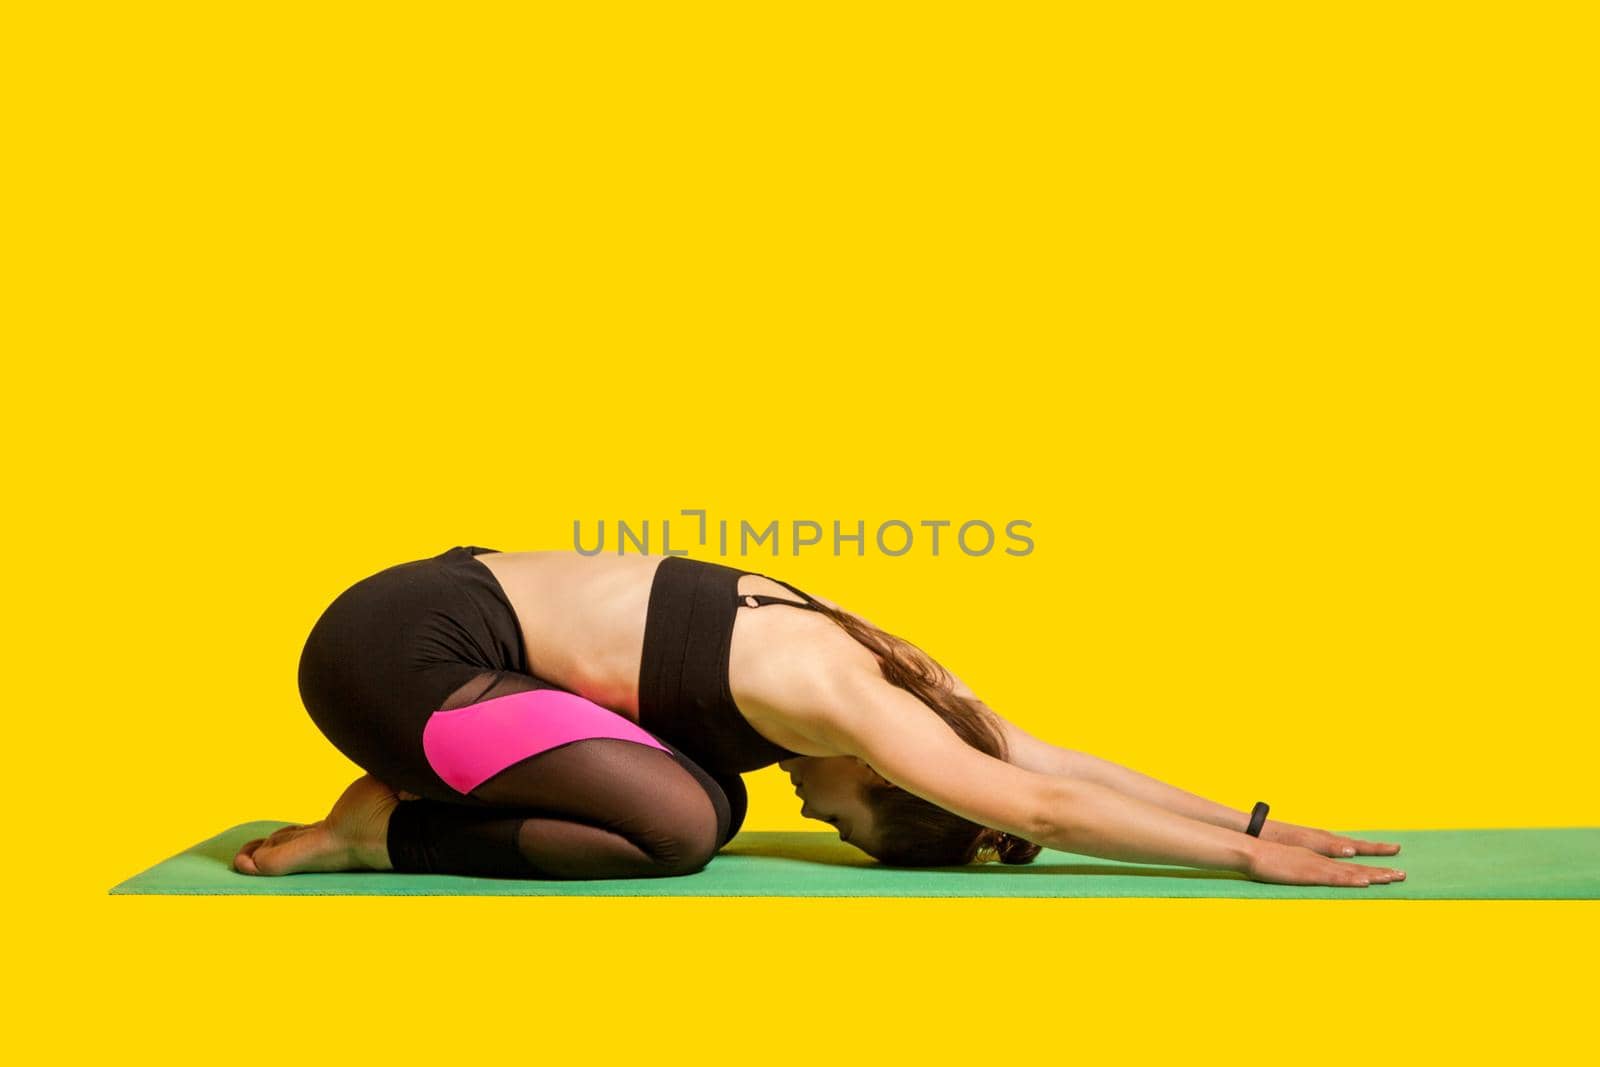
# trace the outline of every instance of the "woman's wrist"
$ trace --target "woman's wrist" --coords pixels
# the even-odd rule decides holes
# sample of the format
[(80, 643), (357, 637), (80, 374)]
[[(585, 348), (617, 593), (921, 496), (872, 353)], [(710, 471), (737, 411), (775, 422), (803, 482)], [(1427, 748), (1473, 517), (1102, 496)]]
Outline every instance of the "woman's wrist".
[(1271, 842), (1241, 832), (1238, 847), (1239, 857), (1237, 863), (1231, 869), (1242, 874), (1250, 874), (1265, 852), (1276, 846)]

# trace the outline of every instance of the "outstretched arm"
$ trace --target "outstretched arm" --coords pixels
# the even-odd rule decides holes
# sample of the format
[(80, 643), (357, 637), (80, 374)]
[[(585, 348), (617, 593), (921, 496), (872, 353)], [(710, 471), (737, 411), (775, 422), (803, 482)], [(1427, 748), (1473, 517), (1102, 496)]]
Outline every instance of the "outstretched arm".
[[(1096, 784), (1186, 817), (1240, 832), (1248, 828), (1249, 814), (1205, 798), (1116, 763), (1083, 752), (1059, 747), (1028, 733), (983, 704), (995, 717), (1006, 737), (1011, 761), (1026, 769)], [(1261, 839), (1305, 847), (1327, 856), (1394, 855), (1401, 849), (1398, 844), (1366, 841), (1268, 818), (1261, 831)], [(957, 678), (955, 692), (983, 703)]]
[(892, 784), (962, 817), (1062, 851), (1126, 861), (1231, 870), (1262, 881), (1296, 884), (1355, 886), (1393, 878), (1389, 871), (1336, 862), (1306, 849), (1265, 842), (1236, 831), (1195, 820), (1091, 782), (1041, 774), (992, 757), (962, 742), (941, 718), (912, 694), (863, 669), (834, 677), (810, 708), (791, 708), (791, 721), (832, 751), (857, 756)]
[(1030, 769), (1097, 784), (1190, 818), (1242, 832), (1248, 828), (1249, 814), (1194, 794), (1129, 768), (1090, 754), (1057, 746), (1031, 735), (984, 704), (1001, 725), (1013, 762)]
[[(1006, 738), (1010, 764), (1035, 773), (1092, 784), (1187, 818), (1243, 833), (1248, 827), (1250, 814), (1207, 799), (1121, 765), (1083, 752), (1059, 747), (1027, 733), (983, 702), (963, 681), (946, 667), (953, 681), (956, 694), (978, 702), (993, 715)], [(1324, 856), (1394, 855), (1401, 849), (1398, 844), (1366, 841), (1269, 818), (1260, 831), (1261, 840), (1310, 849)], [(819, 595), (816, 600), (855, 617), (872, 627), (876, 624)]]
[[(1007, 742), (1008, 763), (1036, 773), (1093, 782), (1135, 796), (1177, 813), (1231, 829), (1243, 831), (1248, 827), (1248, 816), (1190, 794), (1083, 753), (1059, 747), (1027, 733), (987, 705), (950, 669), (939, 664), (952, 680), (954, 694), (982, 705), (1000, 726)], [(851, 612), (825, 597), (812, 596), (818, 601), (875, 629), (883, 629), (857, 613)], [(1142, 779), (1139, 788), (1130, 788), (1129, 775)], [(1113, 768), (1124, 775), (1111, 773)]]
[(979, 698), (952, 672), (956, 694), (979, 703), (993, 716), (1005, 735), (1010, 762), (1036, 772), (1093, 783), (1186, 817), (1241, 832), (1248, 828), (1250, 815), (1160, 781), (1126, 767), (1080, 751), (1064, 748), (1038, 738), (1006, 719)]

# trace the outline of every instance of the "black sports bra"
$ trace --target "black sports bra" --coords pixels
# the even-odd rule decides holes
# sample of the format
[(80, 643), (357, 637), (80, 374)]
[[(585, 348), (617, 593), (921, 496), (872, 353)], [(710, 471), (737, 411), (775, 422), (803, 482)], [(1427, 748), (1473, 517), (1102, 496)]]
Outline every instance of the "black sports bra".
[(751, 726), (735, 703), (727, 680), (732, 631), (738, 608), (785, 604), (810, 610), (821, 610), (815, 599), (787, 582), (771, 579), (802, 598), (801, 604), (781, 597), (738, 593), (738, 579), (745, 574), (766, 575), (681, 556), (667, 556), (657, 567), (649, 597), (639, 684), (640, 725), (685, 752), (711, 774), (744, 773), (799, 754), (768, 741)]

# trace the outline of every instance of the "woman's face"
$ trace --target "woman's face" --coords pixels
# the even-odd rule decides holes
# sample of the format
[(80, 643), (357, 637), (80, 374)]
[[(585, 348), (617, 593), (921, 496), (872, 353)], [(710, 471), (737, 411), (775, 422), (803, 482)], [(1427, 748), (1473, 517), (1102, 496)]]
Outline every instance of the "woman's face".
[(843, 840), (871, 854), (874, 831), (872, 814), (862, 794), (869, 785), (887, 785), (887, 781), (857, 757), (820, 757), (798, 756), (778, 762), (779, 768), (787, 772), (803, 802), (801, 814), (837, 827)]

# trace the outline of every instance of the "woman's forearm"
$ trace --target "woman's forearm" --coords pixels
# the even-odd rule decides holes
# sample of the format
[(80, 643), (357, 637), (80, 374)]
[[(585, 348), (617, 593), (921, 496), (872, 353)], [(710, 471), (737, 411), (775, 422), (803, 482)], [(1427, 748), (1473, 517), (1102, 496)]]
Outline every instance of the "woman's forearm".
[(979, 698), (958, 677), (955, 681), (957, 694), (972, 699), (992, 715), (1005, 738), (1008, 760), (1027, 769), (1054, 776), (1095, 783), (1185, 817), (1243, 833), (1249, 825), (1249, 814), (1176, 787), (1129, 768), (1087, 753), (1059, 746), (1035, 736), (1002, 716)]
[(1035, 842), (1061, 851), (1130, 862), (1165, 864), (1248, 872), (1252, 859), (1262, 846), (1258, 838), (1184, 816), (1100, 784), (1080, 779), (1062, 778), (1044, 830)]
[(1243, 831), (1248, 827), (1249, 815), (1183, 790), (1131, 769), (1086, 753), (1058, 746), (1032, 735), (995, 713), (997, 722), (1005, 734), (1010, 762), (1041, 773), (1096, 783), (1187, 817), (1229, 829)]
[(1068, 777), (1091, 782), (1156, 805), (1170, 812), (1228, 829), (1242, 832), (1248, 827), (1250, 815), (1176, 787), (1129, 768), (1087, 753), (1063, 749), (1062, 770)]

